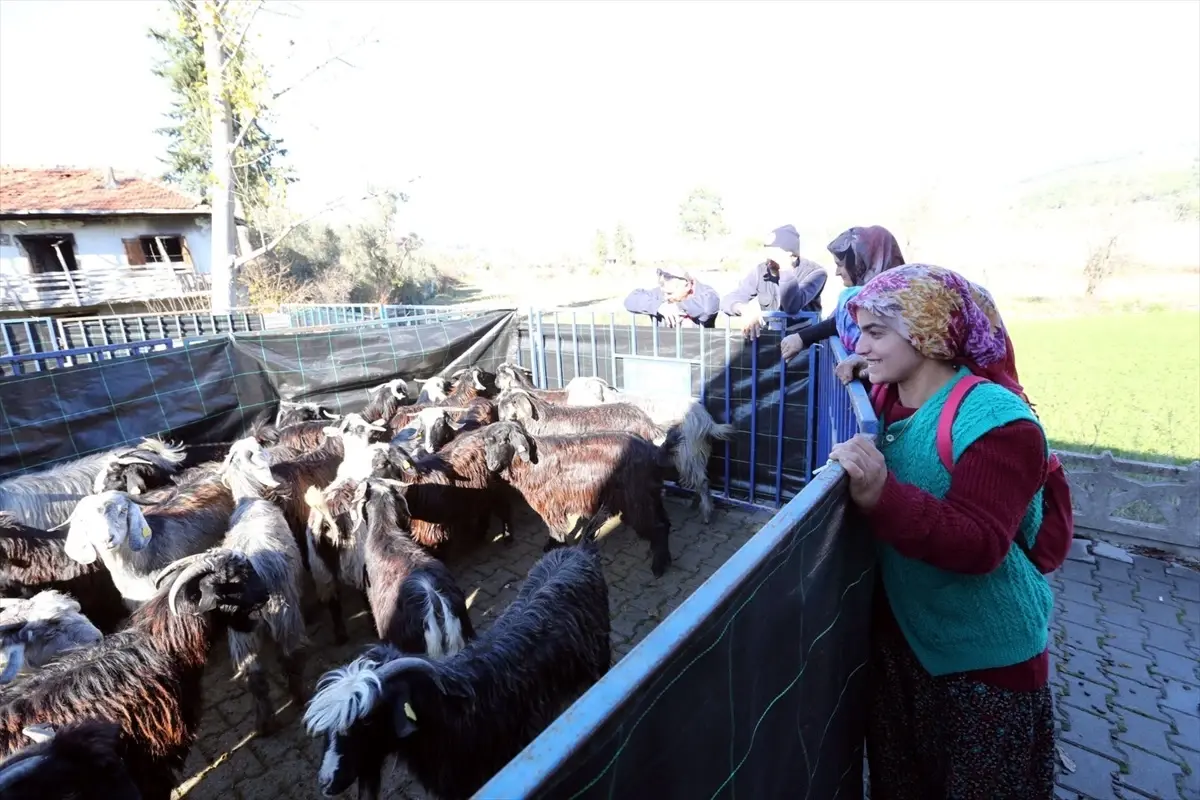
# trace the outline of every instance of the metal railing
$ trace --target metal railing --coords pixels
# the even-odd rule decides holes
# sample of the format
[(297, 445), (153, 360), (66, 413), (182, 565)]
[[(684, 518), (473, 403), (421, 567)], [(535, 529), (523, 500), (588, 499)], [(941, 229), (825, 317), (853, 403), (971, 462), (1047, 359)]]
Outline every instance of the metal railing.
[[(817, 546), (823, 555), (769, 583), (762, 575), (799, 546), (812, 531), (846, 518), (836, 509), (844, 502), (844, 470), (835, 464), (814, 477), (744, 545), (642, 641), (475, 794), (475, 798), (621, 796), (622, 779), (613, 765), (626, 758), (634, 775), (647, 764), (675, 763), (653, 731), (673, 739), (677, 733), (698, 747), (689, 753), (694, 765), (731, 762), (732, 742), (723, 715), (709, 733), (692, 738), (689, 727), (677, 718), (683, 708), (708, 708), (734, 675), (684, 680), (684, 673), (698, 663), (707, 674), (741, 656), (741, 649), (729, 641), (715, 658), (702, 662), (721, 642), (714, 629), (732, 627), (737, 612), (760, 596), (760, 615), (750, 627), (759, 639), (789, 643), (776, 654), (791, 659), (792, 641), (809, 625), (808, 616), (826, 614), (812, 626), (829, 632), (842, 614), (829, 615), (827, 602), (806, 608), (804, 581), (823, 569), (830, 586), (841, 590), (843, 603), (852, 591), (856, 610), (866, 613), (871, 593), (869, 549), (857, 542), (838, 545), (838, 537), (825, 537)], [(857, 432), (874, 433), (877, 422), (861, 385), (833, 388), (850, 399), (840, 409), (834, 436), (841, 441)], [(837, 699), (813, 696), (791, 703), (818, 702), (836, 714), (861, 668), (847, 665), (848, 654), (839, 651), (839, 658), (816, 666), (837, 670), (842, 693)], [(797, 604), (806, 624), (794, 626), (795, 619), (765, 618), (785, 603)], [(808, 788), (833, 781), (853, 781), (854, 775), (827, 771), (819, 776), (814, 765)], [(767, 759), (766, 768), (784, 776), (800, 761), (794, 758)], [(814, 649), (812, 641), (800, 661), (802, 665), (829, 655)], [(756, 674), (769, 666), (751, 657), (741, 668)], [(834, 753), (836, 760), (855, 766), (854, 754)], [(813, 674), (813, 680), (826, 685), (829, 674)], [(853, 418), (853, 426), (845, 428), (843, 410)], [(753, 691), (738, 701), (743, 704), (753, 703)], [(836, 358), (840, 344), (824, 348)], [(788, 721), (794, 733), (801, 733), (799, 722)], [(834, 568), (826, 562), (841, 559), (843, 563)], [(775, 703), (770, 701), (760, 722)]]
[(810, 459), (810, 473), (828, 462), (829, 453), (834, 445), (847, 441), (857, 433), (876, 435), (878, 426), (867, 390), (858, 380), (844, 386), (835, 374), (835, 367), (849, 356), (842, 343), (837, 337), (832, 337), (824, 342), (813, 345), (817, 365), (815, 382), (817, 395), (816, 412), (816, 435), (812, 441), (813, 448)]
[(224, 313), (213, 313), (204, 311), (140, 314), (102, 315), (59, 319), (55, 320), (61, 345), (69, 348), (137, 342), (153, 339), (182, 339), (262, 330), (264, 326), (262, 314), (251, 308), (236, 308)]
[(204, 279), (188, 267), (177, 267), (165, 264), (140, 266), (98, 266), (56, 272), (4, 277), (0, 294), (0, 309), (41, 309), (96, 305), (111, 302), (179, 298), (204, 291)]
[(60, 369), (138, 355), (150, 352), (160, 352), (176, 348), (181, 344), (178, 340), (166, 339), (156, 339), (137, 342), (102, 345), (68, 349), (50, 352), (13, 355), (0, 357), (0, 375), (5, 377), (39, 372), (51, 369)]

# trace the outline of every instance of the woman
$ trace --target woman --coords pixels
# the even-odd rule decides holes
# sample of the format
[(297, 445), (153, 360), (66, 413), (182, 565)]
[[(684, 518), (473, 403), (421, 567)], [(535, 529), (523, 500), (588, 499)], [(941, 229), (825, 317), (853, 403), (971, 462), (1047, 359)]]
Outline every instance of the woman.
[[(835, 259), (836, 273), (846, 288), (839, 294), (834, 314), (821, 322), (783, 338), (780, 351), (784, 360), (788, 360), (815, 342), (837, 335), (850, 353), (854, 353), (859, 331), (846, 309), (846, 303), (869, 281), (882, 272), (904, 264), (904, 259), (896, 239), (887, 229), (880, 226), (850, 227), (826, 246)], [(842, 382), (848, 382), (862, 363), (852, 356), (840, 366)]]
[[(989, 295), (951, 270), (923, 265), (906, 265), (874, 278), (846, 306), (861, 331), (856, 352), (864, 358), (870, 382), (882, 386), (880, 447), (862, 435), (835, 447), (830, 455), (848, 472), (852, 500), (864, 513), (879, 548), (881, 591), (877, 591), (872, 636), (873, 692), (867, 737), (872, 800), (1050, 799), (1054, 792), (1055, 745), (1047, 650), (1052, 594), (1047, 580), (1014, 542), (1019, 535), (1028, 543), (1041, 524), (1049, 453), (1044, 433), (1015, 379), (1008, 337)], [(938, 416), (954, 384), (972, 371), (992, 379), (967, 394), (953, 423), (953, 475), (942, 466), (935, 444)]]

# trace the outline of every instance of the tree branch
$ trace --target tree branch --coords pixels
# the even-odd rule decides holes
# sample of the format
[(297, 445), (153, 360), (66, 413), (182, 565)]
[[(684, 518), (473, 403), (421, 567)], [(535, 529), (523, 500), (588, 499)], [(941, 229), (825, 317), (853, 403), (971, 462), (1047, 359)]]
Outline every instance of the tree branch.
[[(248, 263), (267, 254), (276, 248), (288, 236), (298, 228), (303, 226), (320, 216), (350, 202), (363, 201), (386, 194), (388, 190), (374, 190), (358, 198), (342, 198), (332, 202), (310, 215), (288, 225), (270, 241), (249, 253), (234, 260), (234, 269), (236, 270)], [(412, 183), (420, 178), (418, 176), (411, 179), (406, 183)]]
[(239, 53), (252, 26), (255, 17), (262, 8), (264, 4), (265, 0), (258, 0), (253, 9), (250, 13), (250, 17), (242, 28), (238, 41), (232, 49), (228, 51), (222, 66), (223, 72), (229, 68)]
[[(273, 102), (301, 84), (323, 69), (336, 62), (348, 64), (342, 57), (366, 42), (368, 36), (364, 35), (361, 39), (343, 50), (331, 56), (311, 69), (297, 80), (288, 86), (272, 94), (269, 102)], [(240, 129), (238, 134), (230, 146), (230, 152), (235, 151), (242, 144), (257, 118), (257, 111), (245, 121), (239, 120)]]

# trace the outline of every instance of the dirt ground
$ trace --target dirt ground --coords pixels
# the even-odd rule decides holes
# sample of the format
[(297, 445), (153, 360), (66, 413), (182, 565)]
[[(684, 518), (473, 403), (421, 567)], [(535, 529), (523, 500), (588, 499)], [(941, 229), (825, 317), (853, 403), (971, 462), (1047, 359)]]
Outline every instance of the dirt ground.
[[(282, 729), (267, 739), (254, 735), (251, 700), (242, 683), (233, 683), (224, 640), (216, 646), (204, 683), (205, 699), (200, 736), (190, 755), (175, 797), (190, 800), (300, 800), (322, 797), (315, 782), (320, 760), (320, 742), (305, 735), (300, 722), (301, 710), (289, 704), (281, 681), (273, 679), (273, 692)], [(610, 589), (614, 659), (619, 661), (769, 519), (770, 513), (718, 508), (710, 525), (703, 525), (684, 499), (668, 498), (665, 504), (672, 521), (671, 548), (674, 561), (663, 578), (654, 581), (649, 569), (648, 547), (628, 527), (620, 526), (602, 539), (603, 562)], [(543, 525), (528, 509), (523, 509), (511, 545), (490, 544), (448, 564), (470, 598), (472, 621), (480, 633), (506, 607), (540, 554), (545, 538)], [(362, 601), (354, 597), (345, 603), (351, 641), (342, 647), (334, 646), (327, 614), (319, 613), (309, 631), (312, 644), (306, 676), (311, 688), (323, 672), (351, 661), (373, 640), (373, 625)], [(383, 797), (397, 800), (428, 797), (401, 766), (385, 777)], [(355, 797), (353, 788), (344, 796)]]

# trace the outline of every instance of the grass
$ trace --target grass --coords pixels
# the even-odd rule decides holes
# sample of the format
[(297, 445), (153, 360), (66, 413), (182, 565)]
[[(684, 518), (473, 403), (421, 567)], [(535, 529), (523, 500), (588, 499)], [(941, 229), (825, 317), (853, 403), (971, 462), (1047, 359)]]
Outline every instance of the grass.
[(1113, 451), (1114, 455), (1147, 460), (1187, 463), (1200, 458), (1200, 312), (1155, 310), (1144, 312), (1061, 318), (1020, 318), (1007, 320), (1016, 350), (1020, 378), (1035, 406), (1054, 447), (1085, 452)]

